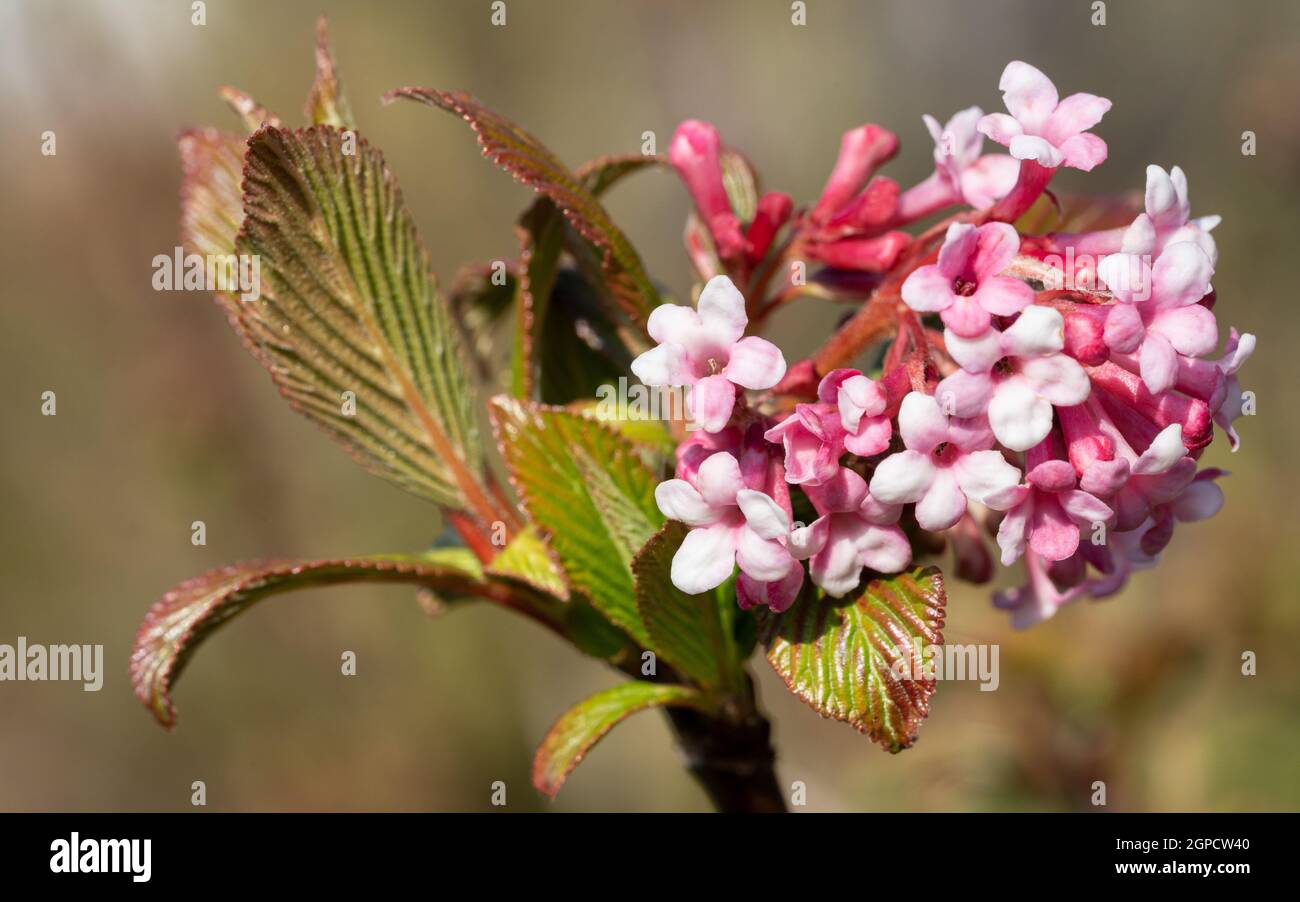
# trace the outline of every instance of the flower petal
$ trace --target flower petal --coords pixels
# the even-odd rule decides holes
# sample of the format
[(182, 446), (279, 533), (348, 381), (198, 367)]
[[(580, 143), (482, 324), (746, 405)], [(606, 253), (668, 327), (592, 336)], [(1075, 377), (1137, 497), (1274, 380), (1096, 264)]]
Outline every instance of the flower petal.
[(920, 267), (911, 273), (904, 282), (901, 288), (902, 299), (911, 308), (919, 312), (937, 312), (945, 310), (952, 304), (955, 297), (952, 288), (953, 277), (944, 274), (938, 265), (933, 264)]
[(1139, 347), (1145, 334), (1145, 326), (1140, 313), (1134, 304), (1120, 303), (1110, 307), (1103, 330), (1103, 338), (1107, 347), (1118, 353), (1130, 353)]
[(692, 387), (688, 397), (688, 412), (693, 420), (707, 432), (713, 433), (723, 430), (730, 419), (735, 403), (735, 386), (724, 375), (713, 375), (699, 380)]
[(1047, 356), (1026, 360), (1021, 363), (1021, 375), (1032, 384), (1037, 394), (1055, 406), (1068, 407), (1083, 403), (1090, 394), (1091, 382), (1082, 366), (1072, 358), (1064, 354), (1052, 354)]
[(700, 328), (700, 319), (696, 311), (686, 306), (670, 304), (662, 304), (652, 311), (647, 321), (647, 330), (652, 338), (659, 344), (674, 343), (688, 345), (695, 340), (696, 334)]
[(868, 567), (882, 573), (899, 573), (911, 563), (912, 551), (910, 543), (901, 528), (891, 525), (884, 526), (869, 524), (857, 542), (862, 562)]
[(1045, 139), (1040, 137), (1028, 135), (1021, 135), (1012, 139), (1008, 147), (1011, 156), (1019, 160), (1033, 160), (1045, 168), (1054, 169), (1062, 164), (1062, 156), (1058, 149)]
[(722, 373), (729, 381), (745, 388), (757, 390), (767, 389), (777, 384), (786, 373), (786, 362), (779, 348), (774, 344), (760, 337), (752, 336), (741, 339), (731, 348), (729, 360)]
[(729, 344), (741, 339), (748, 323), (744, 298), (729, 277), (719, 274), (708, 281), (700, 295), (697, 307), (701, 323), (714, 335)]
[(928, 453), (948, 438), (948, 419), (941, 409), (935, 397), (914, 391), (906, 395), (902, 402), (898, 416), (900, 432), (907, 449)]
[(746, 526), (738, 529), (736, 560), (742, 571), (754, 579), (765, 582), (777, 580), (787, 575), (793, 562), (791, 555), (784, 545), (774, 539), (765, 538)]
[(662, 344), (641, 354), (631, 362), (631, 370), (645, 386), (688, 385), (694, 380), (687, 381), (685, 362), (686, 356), (681, 346), (674, 344)]
[(1131, 466), (1131, 473), (1136, 476), (1145, 476), (1168, 473), (1187, 454), (1182, 435), (1182, 426), (1176, 423), (1164, 428), (1152, 441), (1150, 445)]
[(787, 542), (787, 547), (794, 559), (803, 560), (809, 558), (821, 551), (829, 540), (831, 521), (830, 515), (819, 518), (809, 525), (797, 527), (790, 532)]
[(935, 477), (915, 507), (915, 514), (918, 524), (924, 529), (935, 531), (946, 529), (954, 525), (967, 510), (967, 497), (960, 488), (955, 474), (952, 468), (936, 468)]
[(950, 330), (945, 330), (944, 341), (945, 347), (949, 354), (963, 369), (971, 373), (986, 373), (1004, 354), (1002, 336), (996, 329), (990, 329), (973, 338), (965, 338)]
[(706, 526), (716, 522), (722, 517), (722, 512), (711, 506), (691, 484), (681, 479), (671, 479), (659, 484), (655, 490), (655, 499), (660, 510), (668, 519), (677, 520), (693, 527)]
[(1019, 469), (1008, 462), (1000, 451), (986, 450), (962, 455), (951, 468), (961, 490), (969, 499), (983, 503), (988, 496), (1019, 484), (1021, 475)]
[(1004, 146), (1009, 145), (1013, 139), (1023, 134), (1024, 130), (1020, 123), (1013, 117), (1004, 113), (992, 113), (981, 118), (978, 124), (979, 131), (995, 142)]
[(750, 529), (764, 539), (786, 538), (790, 531), (790, 523), (788, 515), (772, 498), (761, 492), (750, 489), (742, 489), (735, 494), (735, 499)]
[(1026, 357), (1059, 352), (1064, 348), (1064, 319), (1058, 310), (1046, 306), (1032, 306), (1024, 310), (1013, 325), (1003, 333), (1005, 350), (1016, 357)]
[(1000, 316), (1010, 316), (1020, 312), (1033, 303), (1035, 291), (1025, 282), (1009, 276), (987, 276), (982, 279), (973, 297), (978, 304), (989, 313)]
[(723, 451), (712, 454), (700, 465), (696, 475), (695, 484), (705, 502), (714, 507), (735, 507), (738, 493), (745, 489), (739, 463), (732, 453)]
[(679, 589), (688, 594), (696, 594), (716, 588), (730, 577), (734, 569), (736, 556), (737, 529), (723, 522), (709, 527), (697, 528), (690, 531), (674, 556), (670, 572), (671, 581)]
[(1178, 307), (1196, 303), (1210, 291), (1213, 266), (1209, 258), (1202, 249), (1192, 242), (1180, 242), (1167, 246), (1152, 267), (1152, 298), (1162, 307)]
[(987, 410), (994, 391), (994, 382), (988, 373), (974, 374), (961, 369), (944, 378), (936, 387), (935, 395), (944, 411), (951, 416), (969, 418), (982, 414)]
[(1058, 146), (1061, 161), (1064, 165), (1084, 171), (1090, 171), (1108, 158), (1108, 147), (1103, 139), (1090, 133), (1085, 133), (1068, 138)]
[(742, 609), (748, 609), (760, 605), (766, 605), (774, 612), (779, 613), (789, 608), (796, 599), (802, 586), (804, 578), (803, 568), (795, 564), (790, 569), (786, 576), (774, 581), (763, 582), (756, 580), (742, 572), (737, 580), (737, 598)]
[(1075, 93), (1061, 100), (1049, 117), (1046, 129), (1048, 136), (1058, 143), (1087, 131), (1097, 124), (1113, 105), (1109, 99), (1086, 93)]
[(935, 477), (937, 469), (931, 461), (929, 455), (912, 450), (908, 450), (891, 455), (883, 460), (876, 468), (870, 482), (870, 493), (873, 498), (888, 504), (899, 504), (917, 501), (923, 496)]
[(1016, 375), (1003, 380), (996, 388), (989, 405), (988, 416), (991, 427), (999, 442), (1014, 451), (1025, 451), (1042, 441), (1049, 433), (1053, 420), (1053, 407), (1047, 400), (1039, 396), (1028, 379)]
[(1165, 337), (1178, 353), (1197, 358), (1210, 353), (1217, 347), (1219, 334), (1216, 318), (1211, 310), (1197, 303), (1185, 307), (1161, 310), (1153, 317), (1149, 327), (1149, 332), (1157, 332)]
[(1159, 394), (1173, 387), (1177, 381), (1178, 367), (1178, 354), (1164, 336), (1149, 330), (1139, 352), (1140, 368), (1143, 381), (1151, 394)]
[(1017, 255), (1020, 243), (1019, 236), (1013, 225), (1000, 222), (991, 222), (978, 227), (976, 248), (970, 263), (970, 268), (977, 282), (981, 283), (996, 276), (1008, 267)]
[(856, 431), (845, 435), (843, 441), (845, 449), (853, 454), (864, 457), (871, 457), (888, 449), (892, 435), (891, 420), (885, 416), (877, 417), (866, 417), (861, 420)]
[(948, 328), (960, 336), (968, 338), (976, 338), (989, 329), (991, 322), (990, 314), (979, 304), (977, 298), (958, 295), (954, 297), (952, 305), (940, 313), (941, 319)]
[(1001, 76), (999, 86), (1007, 110), (1027, 129), (1036, 129), (1044, 125), (1058, 105), (1059, 95), (1052, 81), (1036, 67), (1017, 59), (1007, 64)]
[(1024, 554), (1028, 536), (1030, 516), (1032, 512), (1032, 504), (1021, 504), (1011, 508), (1001, 522), (997, 535), (997, 542), (1001, 550), (1000, 561), (1005, 566), (1010, 566)]

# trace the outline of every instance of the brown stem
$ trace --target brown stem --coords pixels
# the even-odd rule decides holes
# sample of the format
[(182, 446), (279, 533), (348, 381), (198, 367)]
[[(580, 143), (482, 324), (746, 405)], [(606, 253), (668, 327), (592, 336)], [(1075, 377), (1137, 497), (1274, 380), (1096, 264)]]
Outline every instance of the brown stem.
[(745, 684), (739, 708), (711, 715), (689, 708), (665, 709), (688, 769), (703, 788), (718, 811), (724, 813), (785, 813), (785, 798), (777, 781), (775, 770), (775, 754), (770, 741), (770, 723), (757, 707), (749, 674), (742, 672)]

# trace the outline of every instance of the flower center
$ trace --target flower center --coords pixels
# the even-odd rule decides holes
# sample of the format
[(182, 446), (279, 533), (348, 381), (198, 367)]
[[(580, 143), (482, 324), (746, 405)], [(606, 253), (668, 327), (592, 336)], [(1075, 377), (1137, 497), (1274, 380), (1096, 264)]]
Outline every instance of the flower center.
[(949, 442), (945, 441), (936, 446), (932, 453), (933, 457), (937, 463), (944, 464), (949, 463), (960, 454), (960, 449), (955, 445)]
[(994, 372), (1000, 375), (1009, 375), (1015, 372), (1015, 364), (1014, 359), (1008, 356), (1002, 358), (995, 363), (993, 368)]
[(977, 283), (965, 279), (961, 277), (956, 277), (953, 282), (953, 289), (954, 293), (960, 296), (967, 297), (972, 296), (975, 292), (977, 288)]

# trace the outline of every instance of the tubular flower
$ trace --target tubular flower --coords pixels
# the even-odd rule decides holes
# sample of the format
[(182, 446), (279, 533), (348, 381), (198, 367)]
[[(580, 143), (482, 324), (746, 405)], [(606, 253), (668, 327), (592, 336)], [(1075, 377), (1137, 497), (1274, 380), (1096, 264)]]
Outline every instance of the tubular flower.
[(966, 338), (976, 338), (988, 330), (993, 316), (1012, 316), (1033, 302), (1033, 291), (1022, 280), (999, 275), (1014, 259), (1019, 248), (1019, 238), (1014, 228), (1006, 223), (990, 223), (979, 227), (966, 224), (953, 224), (948, 230), (936, 264), (923, 266), (914, 271), (903, 284), (901, 294), (905, 303), (917, 312), (939, 313), (945, 325), (957, 335)]
[(634, 374), (647, 386), (690, 386), (688, 402), (690, 415), (705, 431), (716, 432), (725, 428), (733, 412), (736, 388), (767, 389), (779, 382), (786, 370), (785, 359), (777, 346), (757, 336), (743, 337), (748, 322), (744, 299), (728, 277), (718, 276), (709, 281), (701, 293), (696, 311), (681, 305), (663, 304), (652, 312), (648, 321), (648, 333), (659, 345), (637, 357), (631, 364)]
[[(1061, 99), (1051, 81), (1032, 65), (1013, 60), (999, 82), (1007, 112), (987, 115), (972, 105), (945, 121), (922, 117), (934, 143), (932, 174), (907, 190), (877, 171), (899, 152), (896, 134), (872, 123), (844, 132), (835, 164), (818, 199), (803, 210), (779, 191), (748, 198), (749, 223), (738, 221), (721, 177), (724, 151), (711, 125), (684, 122), (669, 155), (691, 191), (697, 213), (686, 239), (698, 269), (732, 272), (750, 294), (757, 327), (775, 309), (810, 293), (856, 305), (816, 355), (789, 368), (775, 346), (743, 335), (749, 323), (741, 293), (724, 277), (710, 279), (696, 309), (662, 306), (649, 317), (648, 333), (659, 344), (632, 364), (645, 384), (690, 386), (688, 407), (705, 431), (688, 434), (677, 448), (675, 476), (656, 493), (663, 513), (693, 527), (674, 560), (672, 581), (689, 593), (719, 585), (739, 563), (737, 602), (783, 610), (809, 589), (834, 598), (950, 546), (955, 577), (984, 583), (994, 576), (993, 532), (1003, 566), (1024, 565), (1027, 583), (993, 596), (1018, 628), (1042, 621), (1075, 599), (1112, 597), (1135, 572), (1154, 566), (1180, 526), (1213, 516), (1225, 504), (1219, 468), (1197, 465), (1218, 425), (1236, 450), (1238, 418), (1254, 413), (1254, 397), (1240, 385), (1239, 371), (1255, 350), (1256, 336), (1230, 329), (1220, 357), (1214, 274), (1218, 217), (1192, 218), (1186, 176), (1180, 167), (1147, 166), (1142, 210), (1111, 199), (1089, 212), (1107, 228), (1084, 232), (1022, 233), (1016, 226), (1062, 165), (1088, 171), (1107, 158), (1107, 144), (1090, 131), (1110, 108), (1110, 100), (1083, 92)], [(948, 207), (967, 207), (937, 228), (903, 232), (921, 218)], [(794, 260), (820, 268), (803, 281), (775, 278)], [(983, 154), (984, 136), (1010, 152)], [(794, 523), (796, 511), (812, 510), (811, 524)], [(873, 359), (873, 368), (846, 368), (855, 359)]]

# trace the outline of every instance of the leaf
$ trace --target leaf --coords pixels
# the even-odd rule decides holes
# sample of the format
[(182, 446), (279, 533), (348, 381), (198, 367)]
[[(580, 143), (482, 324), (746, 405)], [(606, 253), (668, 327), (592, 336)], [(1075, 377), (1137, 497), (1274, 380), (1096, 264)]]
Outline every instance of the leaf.
[(314, 124), (334, 126), (341, 129), (355, 129), (356, 125), (349, 105), (343, 93), (341, 84), (329, 46), (326, 19), (322, 16), (317, 21), (317, 40), (315, 52), (316, 73), (305, 108), (305, 113)]
[(403, 87), (384, 95), (385, 102), (406, 98), (449, 111), (463, 118), (475, 132), (485, 156), (518, 180), (551, 199), (570, 223), (583, 237), (601, 250), (605, 275), (612, 294), (629, 316), (642, 325), (659, 302), (658, 293), (645, 271), (639, 256), (626, 237), (612, 221), (602, 205), (552, 153), (532, 135), (464, 92), (445, 92), (427, 88)]
[(724, 187), (734, 213), (742, 224), (751, 222), (756, 215), (759, 196), (758, 178), (752, 166), (744, 155), (731, 149), (724, 149), (720, 156), (720, 164)]
[[(429, 262), (395, 181), (378, 151), (358, 137), (354, 155), (344, 155), (342, 132), (327, 125), (297, 131), (263, 128), (249, 140), (244, 185), (245, 220), (237, 244), (240, 252), (260, 258), (261, 298), (241, 305), (240, 323), (290, 404), (339, 439), (365, 467), (417, 494), (453, 508), (469, 510), (486, 523), (494, 522), (496, 508), (479, 483), (482, 455), (471, 390), (446, 304), (429, 272)], [(345, 391), (355, 394), (355, 412), (344, 410)]]
[(606, 316), (586, 280), (572, 268), (559, 270), (547, 307), (541, 333), (539, 361), (541, 400), (546, 403), (559, 404), (596, 397), (601, 386), (614, 386), (631, 371), (632, 356), (624, 345), (615, 327)]
[(485, 581), (475, 557), (463, 549), (444, 549), (420, 555), (376, 555), (340, 560), (304, 561), (256, 561), (219, 568), (188, 580), (171, 589), (149, 611), (137, 633), (130, 662), (130, 675), (135, 694), (165, 729), (174, 726), (177, 714), (169, 693), (197, 647), (218, 628), (267, 596), (304, 588), (351, 582), (416, 583), (451, 595), (480, 595), (502, 600), (502, 588)]
[(730, 620), (724, 623), (719, 604), (734, 605), (730, 597), (720, 599), (715, 591), (690, 596), (672, 584), (670, 577), (671, 560), (689, 531), (680, 523), (673, 521), (665, 524), (647, 543), (631, 562), (635, 579), (637, 606), (656, 651), (670, 664), (685, 675), (706, 687), (727, 684), (737, 655), (732, 642)]
[(279, 117), (241, 90), (230, 86), (223, 86), (218, 92), (240, 119), (249, 134), (253, 132), (265, 124), (281, 128), (282, 123)]
[(552, 551), (542, 538), (535, 524), (529, 524), (516, 535), (486, 567), (488, 574), (516, 579), (557, 598), (568, 601), (569, 587), (565, 573), (556, 560)]
[[(241, 185), (245, 139), (237, 135), (211, 128), (184, 130), (177, 139), (182, 171), (180, 190), (181, 206), (180, 241), (186, 254), (197, 254), (203, 257), (232, 255), (235, 251), (236, 236), (243, 218)], [(234, 323), (237, 319), (239, 303), (235, 296), (227, 292), (214, 292), (214, 296)]]
[(571, 773), (593, 747), (616, 725), (634, 713), (653, 707), (673, 706), (706, 709), (705, 698), (696, 690), (688, 686), (633, 681), (620, 684), (596, 694), (574, 706), (559, 718), (546, 734), (536, 752), (532, 775), (533, 784), (542, 793), (553, 798)]
[(520, 277), (515, 298), (515, 326), (513, 334), (511, 362), (511, 393), (520, 398), (531, 398), (534, 392), (536, 377), (536, 350), (543, 343), (542, 328), (545, 322), (563, 248), (564, 230), (563, 218), (555, 204), (546, 197), (539, 197), (521, 218), (516, 230), (521, 246)]
[(668, 161), (666, 157), (660, 155), (636, 153), (632, 154), (616, 154), (599, 157), (582, 164), (574, 173), (578, 180), (594, 197), (598, 197), (629, 175), (648, 168), (667, 165)]
[(630, 560), (664, 521), (653, 498), (657, 477), (638, 457), (633, 446), (620, 436), (592, 421), (565, 410), (500, 396), (492, 400), (490, 408), (505, 461), (531, 521), (537, 524), (560, 559), (573, 587), (584, 594), (604, 616), (621, 627), (643, 647), (650, 643), (637, 609)]
[[(618, 399), (617, 394), (608, 390), (599, 393), (596, 400), (576, 401), (566, 405), (566, 410), (592, 420), (613, 431), (650, 453), (642, 456), (654, 467), (654, 462), (671, 457), (677, 446), (677, 441), (668, 428), (666, 420), (652, 417), (646, 409), (639, 409), (630, 398), (623, 400)], [(662, 402), (661, 410), (667, 407), (667, 402)]]
[(872, 580), (860, 596), (847, 602), (820, 597), (820, 592), (805, 591), (790, 609), (780, 615), (760, 614), (759, 631), (769, 661), (793, 693), (822, 715), (847, 722), (894, 753), (912, 744), (928, 711), (929, 701), (936, 688), (934, 679), (896, 679), (890, 668), (905, 661), (910, 675), (913, 658), (921, 655), (921, 646), (941, 646), (946, 596), (941, 573), (934, 567)]
[(518, 268), (508, 264), (499, 268), (496, 262), (464, 266), (453, 280), (448, 292), (452, 317), (476, 370), (481, 384), (495, 383), (496, 365), (493, 352), (496, 344), (498, 328), (512, 309), (518, 289)]

